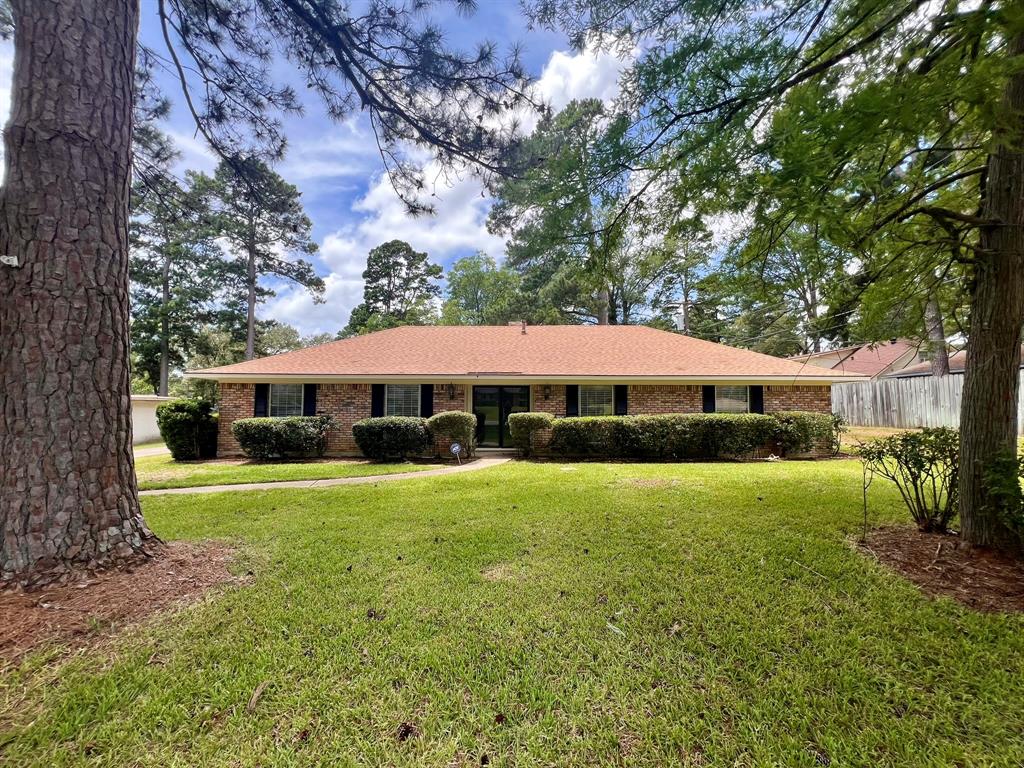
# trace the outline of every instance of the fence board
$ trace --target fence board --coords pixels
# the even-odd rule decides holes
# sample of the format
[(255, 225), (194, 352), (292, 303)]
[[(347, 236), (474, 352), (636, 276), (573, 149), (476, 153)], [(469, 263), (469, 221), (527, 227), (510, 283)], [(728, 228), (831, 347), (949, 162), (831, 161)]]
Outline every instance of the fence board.
[[(879, 379), (863, 382), (834, 384), (831, 389), (833, 411), (841, 416), (850, 425), (906, 428), (947, 426), (958, 427), (963, 383), (963, 374), (954, 374), (943, 377), (922, 377)], [(1024, 372), (1022, 372), (1018, 406), (1018, 433), (1024, 435)]]

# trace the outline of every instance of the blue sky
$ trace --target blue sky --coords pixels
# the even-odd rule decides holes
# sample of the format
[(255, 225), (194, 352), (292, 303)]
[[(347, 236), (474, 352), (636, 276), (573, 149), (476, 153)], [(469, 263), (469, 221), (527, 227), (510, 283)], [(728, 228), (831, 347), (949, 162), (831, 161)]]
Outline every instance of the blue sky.
[[(313, 234), (321, 249), (312, 261), (327, 283), (326, 303), (315, 306), (303, 290), (277, 285), (278, 296), (259, 309), (259, 317), (293, 324), (304, 334), (336, 331), (345, 325), (352, 307), (362, 299), (362, 274), (368, 249), (393, 238), (404, 239), (446, 268), (456, 259), (481, 249), (499, 259), (503, 256), (503, 241), (487, 233), (485, 223), (490, 204), (479, 182), (468, 172), (441, 183), (437, 189), (436, 216), (410, 219), (382, 173), (381, 161), (374, 148), (365, 117), (356, 113), (346, 123), (333, 123), (325, 117), (318, 102), (310, 98), (303, 117), (284, 119), (290, 149), (276, 170), (301, 190), (305, 207), (314, 225)], [(483, 39), (496, 42), (503, 53), (512, 43), (520, 43), (528, 72), (537, 79), (540, 92), (556, 109), (580, 97), (614, 98), (623, 63), (608, 54), (571, 51), (564, 37), (546, 30), (530, 30), (515, 0), (480, 0), (477, 12), (468, 18), (443, 6), (431, 14), (454, 47), (468, 49)], [(183, 154), (181, 169), (213, 170), (215, 159), (196, 136), (173, 80), (162, 84), (175, 106), (166, 127)], [(153, 0), (142, 0), (141, 39), (156, 49), (163, 49)], [(12, 51), (9, 43), (0, 46), (0, 108), (6, 116), (9, 102)]]

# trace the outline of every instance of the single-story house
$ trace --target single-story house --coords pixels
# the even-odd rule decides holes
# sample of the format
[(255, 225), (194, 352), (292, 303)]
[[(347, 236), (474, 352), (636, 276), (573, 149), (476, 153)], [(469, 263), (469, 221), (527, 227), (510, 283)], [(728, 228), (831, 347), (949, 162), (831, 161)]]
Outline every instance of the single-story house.
[(807, 354), (788, 357), (792, 361), (829, 369), (834, 371), (857, 374), (871, 378), (876, 378), (894, 373), (923, 361), (920, 343), (902, 339), (894, 339), (886, 342), (864, 343)]
[(220, 390), (219, 451), (223, 456), (240, 453), (230, 427), (236, 419), (258, 416), (331, 415), (336, 422), (328, 438), (328, 453), (355, 453), (352, 425), (363, 418), (386, 415), (427, 416), (443, 411), (461, 410), (477, 414), (480, 447), (509, 447), (507, 414), (524, 411), (546, 411), (558, 417), (605, 415), (801, 410), (831, 412), (830, 386), (837, 381), (863, 380), (864, 376), (819, 368), (644, 326), (529, 326), (518, 323), (506, 326), (455, 326), (401, 327), (236, 364), (187, 372), (189, 377), (216, 380)]

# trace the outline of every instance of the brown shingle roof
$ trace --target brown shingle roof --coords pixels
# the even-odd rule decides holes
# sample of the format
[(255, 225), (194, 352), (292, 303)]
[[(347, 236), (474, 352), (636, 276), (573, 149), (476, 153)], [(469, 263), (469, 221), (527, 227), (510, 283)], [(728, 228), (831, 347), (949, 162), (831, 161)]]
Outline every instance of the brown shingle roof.
[[(931, 375), (931, 362), (924, 362), (919, 364), (908, 367), (888, 375), (889, 378), (901, 378)], [(949, 369), (951, 374), (962, 374), (964, 373), (968, 363), (965, 350), (960, 350), (949, 354)], [(1024, 369), (1024, 345), (1021, 349), (1022, 361), (1021, 369)]]
[[(887, 372), (891, 366), (903, 357), (916, 354), (918, 345), (906, 340), (897, 340), (888, 342), (868, 343), (803, 355), (794, 356), (788, 359), (824, 366), (835, 370), (875, 377)], [(833, 365), (826, 366), (822, 359), (838, 354), (840, 359)]]
[(382, 378), (399, 376), (500, 378), (505, 377), (561, 378), (565, 377), (740, 378), (831, 380), (851, 376), (783, 359), (642, 326), (528, 326), (524, 334), (520, 325), (508, 326), (405, 326), (237, 364), (190, 372), (193, 377), (237, 379), (264, 376), (286, 376)]

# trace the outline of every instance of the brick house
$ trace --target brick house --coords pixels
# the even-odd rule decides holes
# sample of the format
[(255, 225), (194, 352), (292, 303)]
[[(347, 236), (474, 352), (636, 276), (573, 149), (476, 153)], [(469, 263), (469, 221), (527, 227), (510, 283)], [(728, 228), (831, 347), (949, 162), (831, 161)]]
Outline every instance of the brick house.
[(328, 438), (329, 454), (357, 453), (351, 426), (362, 418), (387, 415), (428, 416), (442, 411), (461, 410), (476, 414), (480, 447), (508, 447), (507, 414), (531, 410), (569, 416), (719, 412), (831, 411), (831, 383), (863, 379), (858, 375), (819, 368), (643, 326), (529, 326), (519, 323), (507, 326), (454, 326), (402, 327), (227, 366), (188, 372), (189, 377), (219, 381), (220, 399), (219, 453), (226, 456), (241, 453), (230, 431), (233, 420), (255, 416), (331, 415), (336, 423)]

